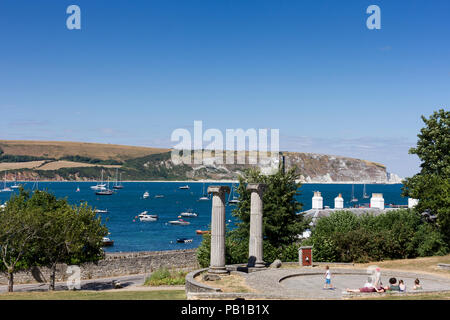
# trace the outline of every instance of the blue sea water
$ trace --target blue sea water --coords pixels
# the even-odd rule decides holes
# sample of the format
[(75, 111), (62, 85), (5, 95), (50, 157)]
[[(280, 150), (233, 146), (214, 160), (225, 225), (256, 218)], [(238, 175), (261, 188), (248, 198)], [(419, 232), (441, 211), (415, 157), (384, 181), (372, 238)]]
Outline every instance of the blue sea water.
[[(38, 184), (40, 190), (47, 190), (59, 197), (67, 197), (68, 203), (77, 204), (86, 200), (91, 207), (99, 209), (107, 209), (109, 213), (99, 214), (105, 222), (110, 232), (109, 236), (114, 242), (114, 246), (105, 248), (109, 252), (152, 251), (197, 248), (202, 240), (202, 236), (196, 234), (196, 230), (208, 230), (211, 219), (211, 201), (201, 201), (197, 200), (202, 196), (203, 183), (153, 182), (123, 182), (124, 189), (118, 190), (116, 194), (109, 196), (98, 196), (89, 188), (95, 184), (91, 182), (42, 182)], [(303, 205), (303, 210), (311, 209), (311, 199), (314, 191), (321, 191), (325, 206), (334, 207), (334, 199), (338, 193), (342, 193), (346, 207), (354, 206), (349, 201), (351, 197), (352, 189), (352, 184), (303, 184), (298, 199)], [(407, 205), (407, 198), (401, 197), (401, 184), (370, 184), (365, 186), (367, 194), (382, 193), (386, 204)], [(188, 210), (198, 213), (198, 217), (182, 219), (189, 221), (191, 225), (170, 225), (168, 221), (177, 220), (180, 213)], [(143, 211), (158, 215), (159, 219), (154, 222), (140, 222), (136, 216)], [(354, 185), (354, 196), (360, 200), (357, 204), (368, 204), (371, 199), (362, 199), (363, 185)], [(227, 205), (226, 210), (227, 228), (232, 228), (236, 220), (232, 215), (233, 205)], [(12, 192), (0, 192), (0, 202), (3, 203), (10, 198)], [(187, 238), (194, 240), (190, 243), (176, 243), (177, 238)], [(33, 182), (28, 182), (23, 186), (28, 189), (33, 188)], [(149, 191), (150, 197), (144, 200), (142, 196), (145, 191)], [(189, 185), (191, 189), (185, 190), (178, 188), (184, 185)], [(205, 183), (205, 189), (210, 185), (217, 185), (218, 183)], [(164, 198), (155, 198), (155, 195), (164, 195)], [(231, 187), (232, 183), (220, 183)], [(80, 192), (76, 192), (77, 187), (81, 188)]]

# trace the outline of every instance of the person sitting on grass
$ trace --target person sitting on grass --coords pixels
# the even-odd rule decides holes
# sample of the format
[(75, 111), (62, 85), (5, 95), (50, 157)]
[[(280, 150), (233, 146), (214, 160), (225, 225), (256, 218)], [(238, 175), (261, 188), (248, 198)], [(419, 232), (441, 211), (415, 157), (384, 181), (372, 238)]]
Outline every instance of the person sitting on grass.
[(421, 287), (420, 282), (418, 278), (416, 278), (414, 283), (413, 290), (420, 290), (422, 289), (422, 285)]

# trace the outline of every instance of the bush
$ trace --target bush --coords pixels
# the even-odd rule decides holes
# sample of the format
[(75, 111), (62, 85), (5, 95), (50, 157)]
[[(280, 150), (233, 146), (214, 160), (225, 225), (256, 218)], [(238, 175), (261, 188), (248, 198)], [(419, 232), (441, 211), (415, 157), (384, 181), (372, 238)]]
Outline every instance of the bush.
[(185, 278), (187, 273), (183, 271), (174, 271), (170, 272), (166, 267), (162, 267), (153, 272), (145, 281), (144, 285), (156, 286), (165, 285), (185, 285)]
[(377, 261), (385, 259), (399, 259), (419, 257), (434, 255), (442, 255), (448, 253), (448, 248), (443, 237), (439, 230), (422, 221), (419, 214), (413, 210), (395, 210), (377, 216), (369, 215), (357, 216), (349, 211), (334, 212), (329, 217), (325, 217), (318, 220), (315, 227), (312, 231), (311, 238), (303, 241), (302, 245), (314, 245), (314, 260), (326, 262), (362, 262)]

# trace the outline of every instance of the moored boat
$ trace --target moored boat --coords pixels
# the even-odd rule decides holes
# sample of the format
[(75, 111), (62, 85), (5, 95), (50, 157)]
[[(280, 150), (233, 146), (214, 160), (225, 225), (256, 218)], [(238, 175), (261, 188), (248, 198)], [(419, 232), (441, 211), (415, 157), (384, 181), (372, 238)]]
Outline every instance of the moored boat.
[(208, 234), (211, 232), (208, 230), (196, 230), (196, 234)]
[(182, 219), (178, 219), (178, 220), (169, 221), (170, 224), (177, 225), (188, 225), (191, 223)]
[(149, 216), (148, 211), (145, 211), (143, 212), (137, 216), (141, 222), (150, 222), (157, 221), (158, 217), (157, 215), (150, 215)]
[(179, 238), (175, 241), (178, 243), (190, 243), (194, 240), (193, 239), (183, 238)]
[(187, 210), (189, 211), (183, 212), (179, 215), (182, 217), (196, 217), (199, 215), (196, 213), (192, 212), (192, 210)]
[(107, 246), (112, 246), (114, 245), (114, 241), (107, 237), (103, 237), (102, 244), (102, 246), (106, 247)]

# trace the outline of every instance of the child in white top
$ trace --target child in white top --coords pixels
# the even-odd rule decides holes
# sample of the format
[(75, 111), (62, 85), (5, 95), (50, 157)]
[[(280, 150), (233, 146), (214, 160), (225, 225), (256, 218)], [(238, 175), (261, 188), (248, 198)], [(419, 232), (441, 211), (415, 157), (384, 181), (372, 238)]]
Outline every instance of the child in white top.
[(331, 288), (329, 289), (333, 289), (333, 287), (331, 283), (331, 273), (329, 269), (329, 266), (326, 266), (325, 281), (324, 289)]

